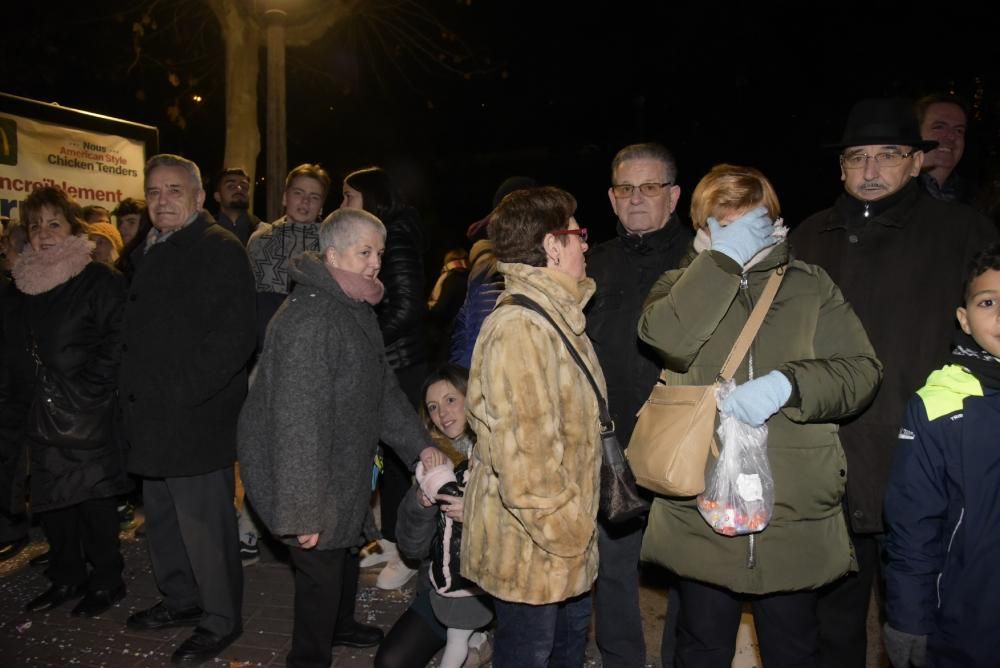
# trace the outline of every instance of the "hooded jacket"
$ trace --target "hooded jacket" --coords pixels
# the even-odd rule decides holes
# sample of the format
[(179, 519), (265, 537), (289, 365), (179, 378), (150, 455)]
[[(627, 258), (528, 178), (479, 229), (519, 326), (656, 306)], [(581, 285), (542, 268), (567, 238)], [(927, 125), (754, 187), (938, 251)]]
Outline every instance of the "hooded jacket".
[(794, 398), (768, 421), (768, 455), (774, 482), (774, 511), (769, 525), (761, 533), (734, 537), (717, 535), (698, 512), (695, 498), (656, 498), (651, 510), (642, 548), (643, 559), (665, 566), (681, 576), (725, 587), (731, 591), (756, 594), (816, 588), (845, 574), (852, 565), (852, 554), (841, 504), (848, 473), (835, 422), (864, 408), (875, 393), (882, 369), (853, 310), (823, 269), (790, 259), (788, 245), (783, 242), (746, 271), (723, 253), (707, 250), (695, 255), (686, 268), (667, 272), (653, 286), (639, 322), (639, 337), (664, 355), (668, 385), (712, 385), (773, 270), (784, 270), (784, 279), (751, 348), (733, 378), (739, 384), (777, 369), (792, 381)]
[[(552, 325), (540, 314), (514, 305), (496, 309), (485, 321), (473, 356), (466, 402), (468, 419), (477, 436), (465, 498), (465, 519), (461, 549), (461, 573), (491, 595), (508, 602), (544, 604), (562, 601), (589, 590), (597, 574), (596, 516), (598, 505), (601, 452), (598, 406), (593, 390)], [(543, 268), (500, 262), (497, 266), (506, 278), (506, 294), (524, 294), (542, 306), (561, 327), (589, 367), (602, 392), (606, 391), (602, 372), (585, 330), (582, 308), (594, 291), (594, 281), (585, 278), (573, 291)]]
[(932, 373), (925, 384), (910, 401), (898, 437), (896, 456), (885, 497), (885, 516), (888, 532), (886, 544), (886, 611), (888, 623), (897, 630), (928, 637), (928, 666), (956, 668), (995, 665), (1000, 651), (1000, 571), (996, 570), (1000, 557), (1000, 446), (1000, 388), (987, 387), (969, 371), (959, 365), (948, 365)]
[(319, 532), (318, 550), (354, 547), (360, 542), (371, 493), (371, 473), (379, 440), (388, 445), (408, 464), (418, 459), (421, 449), (434, 445), (402, 391), (385, 357), (383, 343), (374, 312), (369, 304), (349, 298), (330, 274), (317, 253), (308, 252), (292, 260), (289, 274), (296, 285), (273, 319), (264, 348), (253, 375), (247, 399), (240, 415), (238, 435), (241, 476), (254, 507), (272, 534), (295, 546), (295, 536)]

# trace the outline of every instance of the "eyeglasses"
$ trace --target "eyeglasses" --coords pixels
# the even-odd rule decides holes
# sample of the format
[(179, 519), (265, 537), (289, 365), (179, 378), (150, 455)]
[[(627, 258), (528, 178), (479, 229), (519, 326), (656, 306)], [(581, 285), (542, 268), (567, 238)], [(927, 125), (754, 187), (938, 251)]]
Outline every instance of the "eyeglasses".
[(588, 232), (587, 228), (578, 228), (576, 229), (561, 229), (550, 232), (554, 236), (574, 235), (579, 236), (582, 242), (587, 242), (588, 236)]
[(846, 155), (841, 156), (841, 162), (845, 169), (859, 169), (864, 168), (869, 160), (874, 160), (876, 164), (882, 167), (894, 167), (900, 165), (904, 159), (911, 157), (915, 152), (903, 153), (895, 151), (880, 151), (871, 156), (863, 152)]
[(649, 197), (654, 197), (660, 195), (663, 188), (674, 185), (672, 182), (657, 183), (655, 182), (649, 182), (636, 186), (632, 184), (616, 184), (611, 186), (615, 197), (622, 199), (631, 197), (635, 189), (638, 188), (640, 193), (644, 196)]

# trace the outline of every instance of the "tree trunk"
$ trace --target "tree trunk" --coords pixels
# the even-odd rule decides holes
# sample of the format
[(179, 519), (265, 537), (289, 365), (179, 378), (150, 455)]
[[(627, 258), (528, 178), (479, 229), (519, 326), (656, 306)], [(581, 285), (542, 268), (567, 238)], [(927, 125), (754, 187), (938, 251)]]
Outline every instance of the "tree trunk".
[(258, 96), (260, 28), (256, 21), (239, 10), (239, 0), (210, 0), (209, 4), (219, 20), (225, 45), (226, 63), (226, 132), (223, 168), (242, 167), (249, 173), (251, 184), (250, 195), (252, 204), (257, 159), (261, 148), (261, 140), (258, 119)]

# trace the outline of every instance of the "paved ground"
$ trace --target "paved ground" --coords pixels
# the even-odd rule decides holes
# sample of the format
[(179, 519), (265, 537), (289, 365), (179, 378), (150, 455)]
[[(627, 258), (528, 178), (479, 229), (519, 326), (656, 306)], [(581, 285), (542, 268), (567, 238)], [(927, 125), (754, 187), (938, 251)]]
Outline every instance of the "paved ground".
[[(155, 604), (159, 599), (151, 572), (145, 539), (134, 535), (134, 528), (122, 533), (122, 550), (126, 565), (125, 577), (128, 594), (125, 599), (99, 618), (78, 618), (70, 615), (71, 603), (46, 613), (30, 615), (23, 611), (24, 604), (46, 589), (48, 581), (40, 570), (27, 565), (31, 558), (47, 549), (37, 527), (32, 530), (33, 543), (14, 559), (0, 566), (0, 666), (168, 667), (171, 653), (190, 631), (186, 629), (138, 632), (125, 628), (125, 621), (130, 614)], [(289, 648), (292, 625), (293, 584), (289, 566), (265, 551), (259, 563), (245, 568), (244, 631), (242, 637), (211, 665), (244, 668), (252, 666), (284, 666), (284, 658)], [(413, 581), (400, 591), (386, 592), (373, 587), (377, 570), (363, 572), (356, 615), (360, 621), (379, 626), (387, 631), (406, 607), (412, 595)], [(333, 668), (371, 667), (374, 650), (354, 650), (335, 648)], [(588, 666), (599, 666), (599, 661), (589, 659)]]
[[(48, 587), (48, 581), (41, 572), (28, 566), (28, 559), (47, 549), (37, 528), (32, 530), (33, 543), (14, 559), (0, 565), (0, 666), (158, 667), (170, 665), (169, 656), (190, 630), (184, 629), (142, 632), (128, 631), (124, 623), (129, 614), (155, 604), (159, 598), (152, 578), (145, 539), (134, 536), (134, 527), (122, 533), (122, 549), (126, 564), (125, 577), (129, 595), (100, 618), (90, 619), (70, 616), (71, 603), (51, 612), (31, 616), (22, 611), (25, 603)], [(252, 666), (284, 667), (284, 658), (289, 648), (292, 625), (292, 579), (289, 567), (266, 552), (258, 564), (245, 568), (244, 635), (211, 665), (244, 668)], [(406, 607), (412, 593), (413, 582), (401, 591), (385, 592), (373, 587), (377, 571), (363, 572), (357, 611), (358, 620), (388, 629)], [(653, 573), (644, 579), (641, 600), (650, 666), (659, 667), (659, 646), (665, 609), (665, 589)], [(374, 651), (335, 649), (333, 668), (371, 667)], [(749, 629), (744, 629), (734, 668), (748, 668), (759, 666)], [(869, 668), (883, 665), (875, 641), (869, 653)], [(601, 666), (592, 639), (587, 662), (588, 667)]]

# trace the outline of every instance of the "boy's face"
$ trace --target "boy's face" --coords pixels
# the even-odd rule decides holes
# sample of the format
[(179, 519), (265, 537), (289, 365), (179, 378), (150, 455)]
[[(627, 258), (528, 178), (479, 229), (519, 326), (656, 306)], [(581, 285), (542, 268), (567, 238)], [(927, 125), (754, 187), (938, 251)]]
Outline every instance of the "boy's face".
[(988, 270), (976, 278), (971, 284), (965, 306), (957, 308), (957, 317), (963, 331), (971, 336), (982, 348), (995, 357), (1000, 358), (1000, 270)]

